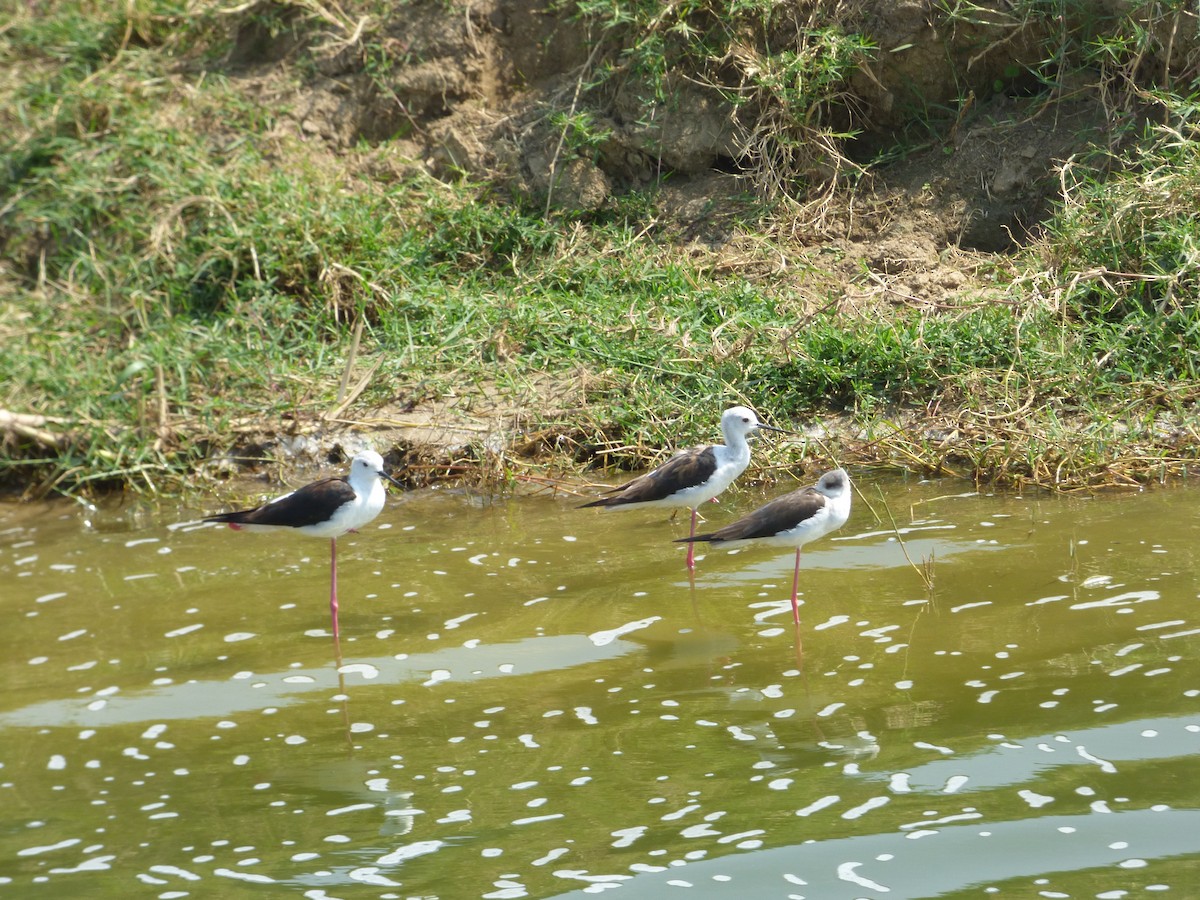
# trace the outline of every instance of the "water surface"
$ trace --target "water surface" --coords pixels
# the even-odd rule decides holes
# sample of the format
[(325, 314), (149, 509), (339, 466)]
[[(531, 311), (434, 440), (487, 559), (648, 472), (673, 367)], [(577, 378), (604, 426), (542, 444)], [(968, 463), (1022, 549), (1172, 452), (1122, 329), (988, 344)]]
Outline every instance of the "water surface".
[[(466, 491), (433, 490), (393, 497), (376, 522), (339, 542), (340, 669), (328, 623), (328, 541), (199, 526), (197, 510), (0, 507), (0, 669), (0, 891), (8, 896), (301, 897), (684, 897), (827, 898), (1189, 896), (1200, 879), (1200, 791), (1194, 771), (1200, 743), (1200, 621), (1195, 490), (1184, 488), (1094, 499), (979, 496), (958, 482), (867, 481), (845, 530), (805, 549), (800, 635), (790, 625), (791, 551), (768, 548), (700, 553), (694, 585), (684, 569), (685, 516), (670, 524), (661, 511), (578, 511), (568, 498), (482, 499)], [(743, 489), (704, 511), (715, 526), (781, 492)], [(912, 561), (932, 560), (933, 595), (904, 556), (881, 499), (899, 522)]]

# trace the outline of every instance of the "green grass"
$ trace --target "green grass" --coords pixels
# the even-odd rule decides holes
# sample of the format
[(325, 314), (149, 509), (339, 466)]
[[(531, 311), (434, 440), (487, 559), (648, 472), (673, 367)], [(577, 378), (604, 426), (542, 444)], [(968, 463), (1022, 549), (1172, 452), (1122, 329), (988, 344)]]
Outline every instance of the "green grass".
[[(355, 321), (366, 322), (363, 354), (380, 362), (380, 376), (359, 401), (366, 408), (405, 393), (520, 385), (546, 372), (567, 382), (588, 372), (587, 416), (558, 427), (578, 433), (576, 462), (643, 463), (668, 445), (711, 438), (720, 408), (743, 401), (783, 425), (841, 412), (866, 439), (835, 439), (833, 449), (859, 459), (1001, 480), (1075, 484), (1152, 475), (1194, 459), (1198, 441), (1163, 435), (1163, 422), (1191, 422), (1200, 366), (1200, 309), (1194, 203), (1200, 184), (1194, 97), (1160, 93), (1169, 120), (1107, 174), (1078, 164), (1069, 171), (1071, 192), (1039, 245), (1012, 263), (1007, 298), (934, 312), (876, 307), (838, 311), (838, 291), (803, 301), (786, 286), (727, 275), (678, 251), (643, 194), (584, 218), (545, 213), (535, 198), (515, 202), (484, 184), (436, 181), (384, 144), (329, 156), (273, 131), (275, 112), (250, 102), (218, 72), (193, 73), (194, 60), (211, 58), (225, 39), (210, 19), (170, 2), (140, 2), (127, 20), (124, 5), (60, 1), (49, 16), (17, 18), (0, 36), (0, 88), (0, 259), (6, 291), (0, 297), (0, 408), (70, 417), (76, 440), (62, 452), (27, 444), (0, 459), (0, 479), (70, 492), (126, 484), (157, 490), (176, 485), (203, 458), (226, 451), (255, 426), (313, 421), (334, 406)], [(863, 48), (828, 30), (807, 36), (820, 59), (811, 94), (763, 101), (772, 116), (833, 102), (846, 67)], [(712, 53), (713, 10), (673, 7), (637, 52)], [(596, 152), (597, 122), (583, 111), (561, 118), (572, 152)], [(800, 90), (801, 61), (793, 55), (762, 69), (762, 89)], [(605, 28), (638, 28), (650, 8), (616, 5)], [(914, 426), (899, 421), (915, 409), (928, 411)], [(748, 22), (766, 9), (739, 4)]]

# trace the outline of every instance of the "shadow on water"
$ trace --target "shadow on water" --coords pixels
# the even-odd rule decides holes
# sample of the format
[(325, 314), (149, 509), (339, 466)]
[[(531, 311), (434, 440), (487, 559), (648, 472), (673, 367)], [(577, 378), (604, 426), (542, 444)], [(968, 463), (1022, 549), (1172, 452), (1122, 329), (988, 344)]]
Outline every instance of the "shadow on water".
[[(1200, 746), (1196, 533), (1189, 488), (1094, 500), (948, 495), (945, 485), (892, 481), (880, 485), (900, 524), (909, 559), (891, 530), (860, 504), (845, 530), (805, 549), (801, 574), (803, 629), (790, 625), (791, 550), (762, 548), (700, 553), (693, 582), (675, 538), (688, 526), (651, 511), (606, 514), (536, 497), (483, 504), (465, 493), (433, 491), (394, 497), (378, 520), (339, 548), (342, 639), (336, 647), (327, 628), (327, 544), (288, 536), (239, 534), (197, 525), (194, 513), (96, 516), (63, 506), (0, 509), (0, 598), (8, 625), (0, 637), (0, 887), (15, 897), (54, 890), (101, 898), (140, 889), (155, 897), (236, 896), (272, 884), (304, 896), (558, 897), (595, 894), (843, 898), (976, 896), (985, 889), (1022, 895), (1117, 897), (1147, 891), (1186, 892), (1196, 879), (1200, 846), (1193, 761)], [(759, 504), (762, 496), (746, 490), (706, 513), (715, 524)], [(932, 595), (909, 561), (935, 560)]]

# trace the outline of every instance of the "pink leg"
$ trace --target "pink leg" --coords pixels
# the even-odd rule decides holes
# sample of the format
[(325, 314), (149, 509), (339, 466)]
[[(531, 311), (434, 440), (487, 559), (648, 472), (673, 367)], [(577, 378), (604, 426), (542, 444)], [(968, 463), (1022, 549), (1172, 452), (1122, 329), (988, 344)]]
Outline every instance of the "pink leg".
[(801, 553), (801, 549), (797, 546), (795, 558), (795, 566), (793, 584), (793, 589), (791, 597), (791, 603), (793, 611), (794, 623), (798, 626), (800, 622), (798, 603), (798, 583)]
[[(689, 570), (694, 570), (695, 566), (695, 541), (689, 543), (687, 559), (687, 566)], [(697, 513), (696, 507), (691, 510), (691, 528), (690, 537), (694, 538), (696, 533)]]
[(339, 635), (337, 587), (336, 554), (336, 539), (331, 539), (331, 590), (330, 605), (332, 621), (333, 635), (336, 641)]

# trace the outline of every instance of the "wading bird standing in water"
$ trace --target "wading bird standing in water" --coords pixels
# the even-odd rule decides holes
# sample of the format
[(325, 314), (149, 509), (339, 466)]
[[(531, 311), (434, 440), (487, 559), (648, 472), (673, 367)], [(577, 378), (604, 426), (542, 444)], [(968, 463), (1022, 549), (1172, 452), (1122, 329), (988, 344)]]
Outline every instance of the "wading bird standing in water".
[(795, 566), (791, 601), (795, 624), (799, 625), (798, 584), (801, 551), (803, 546), (840, 528), (847, 521), (851, 507), (851, 486), (848, 474), (843, 468), (838, 468), (822, 475), (815, 485), (808, 486), (773, 500), (743, 518), (712, 533), (690, 536), (679, 541), (732, 545), (751, 542), (795, 547)]
[[(746, 436), (759, 429), (789, 433), (783, 429), (760, 423), (752, 410), (743, 406), (736, 406), (723, 412), (721, 423), (725, 444), (696, 447), (679, 451), (661, 466), (607, 492), (609, 496), (584, 504), (578, 508), (598, 507), (615, 508), (638, 506), (654, 507), (691, 508), (691, 536), (695, 537), (698, 506), (714, 498), (728, 487), (746, 468), (750, 460), (750, 449)], [(694, 569), (694, 546), (689, 546), (687, 564), (689, 570)]]
[(374, 519), (384, 507), (386, 490), (382, 482), (384, 478), (401, 488), (401, 484), (385, 472), (383, 458), (375, 451), (363, 451), (353, 458), (348, 475), (330, 478), (311, 483), (252, 509), (229, 512), (205, 518), (206, 522), (226, 523), (234, 530), (263, 531), (284, 529), (315, 537), (331, 539), (331, 590), (330, 605), (334, 639), (339, 637), (336, 552), (336, 539), (365, 525)]

